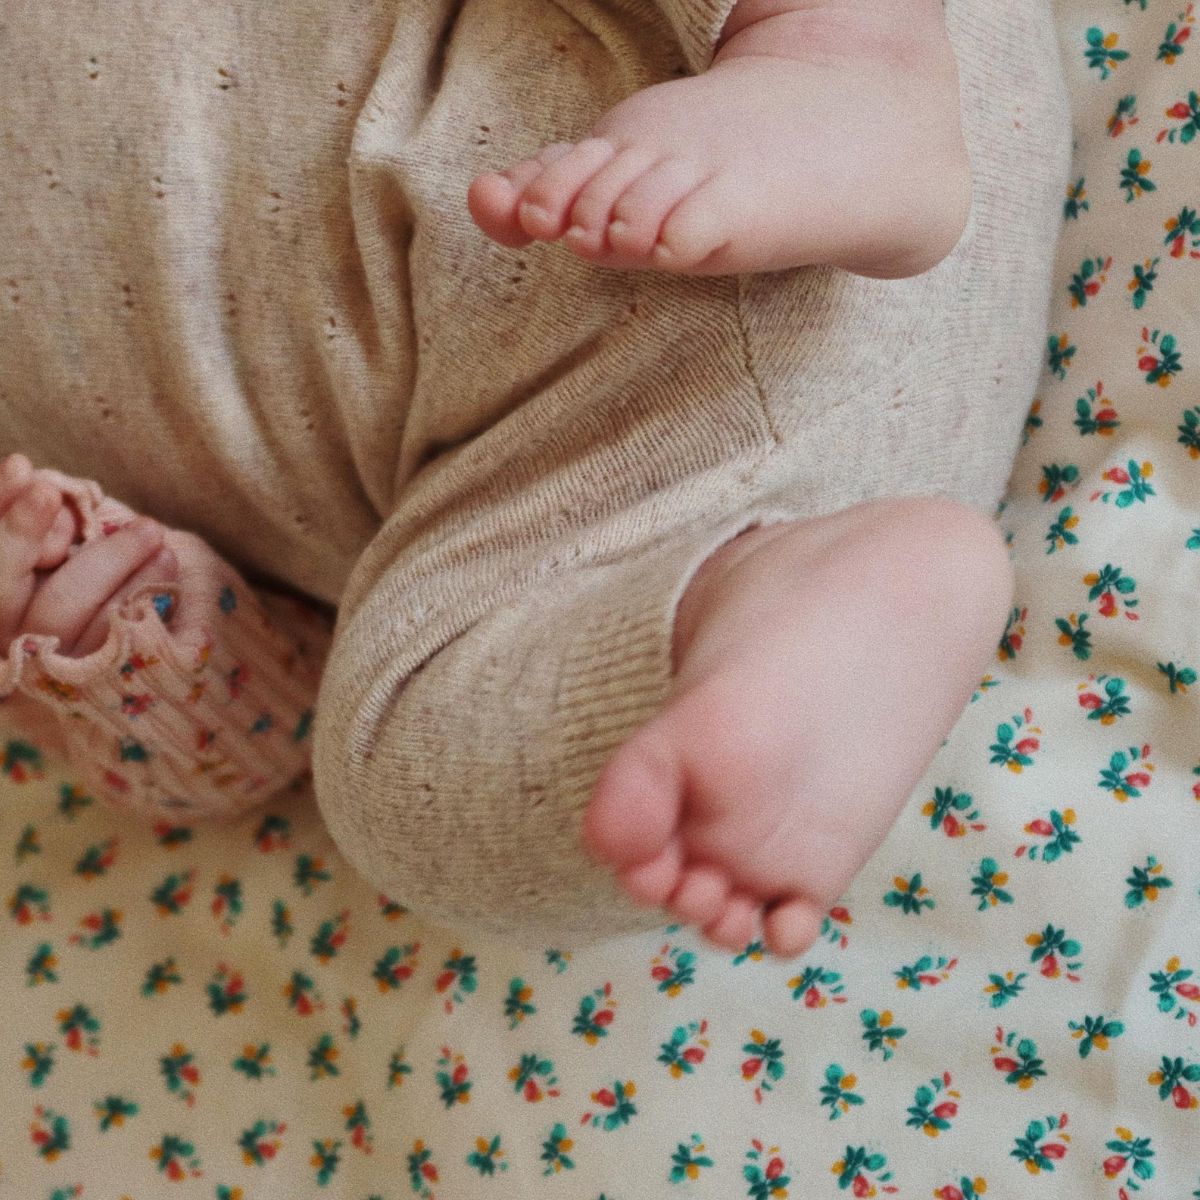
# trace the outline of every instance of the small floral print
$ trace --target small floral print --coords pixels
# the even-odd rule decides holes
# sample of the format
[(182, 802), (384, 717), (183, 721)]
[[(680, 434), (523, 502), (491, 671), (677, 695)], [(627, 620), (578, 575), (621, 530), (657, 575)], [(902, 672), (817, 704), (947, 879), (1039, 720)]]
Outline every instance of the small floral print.
[(696, 956), (693, 952), (683, 950), (665, 943), (652, 961), (651, 974), (659, 992), (673, 998), (679, 996), (683, 989), (695, 981)]
[(612, 997), (612, 983), (606, 984), (581, 998), (579, 1007), (572, 1025), (572, 1033), (581, 1036), (587, 1044), (594, 1045), (607, 1036), (616, 1012), (616, 1002)]
[(557, 1122), (552, 1128), (548, 1137), (542, 1146), (541, 1160), (548, 1163), (542, 1175), (557, 1174), (564, 1170), (574, 1169), (575, 1164), (568, 1154), (575, 1142), (567, 1136), (565, 1126)]
[(490, 1177), (495, 1175), (497, 1171), (507, 1171), (509, 1165), (505, 1157), (505, 1152), (501, 1147), (501, 1138), (498, 1133), (490, 1139), (483, 1137), (476, 1137), (475, 1148), (467, 1155), (466, 1164), (478, 1172), (481, 1177)]
[(891, 1172), (886, 1170), (887, 1158), (883, 1153), (870, 1153), (864, 1146), (854, 1147), (847, 1146), (843, 1157), (833, 1164), (831, 1171), (837, 1178), (839, 1190), (848, 1190), (856, 1197), (872, 1198), (882, 1193), (889, 1195), (899, 1190), (888, 1182), (892, 1177)]
[(1186, 257), (1200, 260), (1200, 210), (1184, 205), (1176, 215), (1168, 219), (1163, 226), (1166, 232), (1163, 244), (1167, 247), (1172, 258), (1179, 259)]
[(1131, 294), (1131, 302), (1134, 310), (1141, 310), (1152, 293), (1158, 278), (1157, 270), (1160, 260), (1156, 257), (1146, 259), (1140, 264), (1132, 264), (1132, 276), (1127, 285), (1127, 289)]
[(1157, 185), (1149, 175), (1153, 165), (1150, 159), (1144, 158), (1140, 150), (1134, 147), (1129, 152), (1125, 164), (1120, 173), (1119, 188), (1125, 192), (1127, 203), (1131, 203), (1145, 194), (1157, 191)]
[(969, 792), (955, 792), (953, 787), (937, 787), (934, 791), (934, 797), (922, 806), (922, 815), (929, 818), (929, 829), (939, 829), (949, 838), (964, 838), (969, 833), (981, 833), (987, 828), (984, 823), (979, 821), (979, 810), (974, 807), (974, 801)]
[(1200, 93), (1194, 90), (1189, 92), (1186, 98), (1175, 103), (1165, 110), (1165, 116), (1183, 123), (1174, 127), (1168, 127), (1159, 132), (1155, 141), (1161, 143), (1166, 141), (1173, 145), (1177, 141), (1182, 145), (1190, 145), (1200, 132)]
[(1116, 801), (1123, 803), (1132, 798), (1139, 798), (1150, 785), (1155, 768), (1148, 758), (1151, 751), (1150, 744), (1135, 746), (1114, 752), (1110, 758), (1108, 764), (1100, 773), (1099, 786), (1111, 792)]
[(754, 1095), (756, 1103), (762, 1104), (765, 1093), (772, 1092), (774, 1085), (784, 1077), (784, 1055), (779, 1038), (770, 1038), (760, 1030), (755, 1029), (750, 1032), (750, 1040), (742, 1046), (742, 1052), (749, 1055), (741, 1064), (742, 1080), (755, 1081)]
[(1020, 845), (1015, 853), (1018, 858), (1025, 854), (1030, 861), (1055, 862), (1065, 855), (1071, 854), (1082, 839), (1073, 827), (1076, 820), (1075, 810), (1069, 808), (1061, 812), (1052, 809), (1046, 818), (1038, 818), (1024, 825), (1024, 831), (1044, 840), (1040, 842)]
[(1190, 1062), (1180, 1057), (1162, 1056), (1160, 1067), (1150, 1074), (1147, 1081), (1156, 1088), (1159, 1100), (1171, 1102), (1175, 1108), (1186, 1111), (1200, 1109), (1200, 1099), (1185, 1085), (1200, 1082), (1200, 1062)]
[(989, 1004), (994, 1008), (1002, 1008), (1024, 991), (1024, 981), (1027, 976), (1025, 972), (1016, 972), (1009, 970), (1002, 975), (994, 973), (988, 975), (989, 983), (985, 986), (984, 991), (990, 998)]
[[(1173, 380), (1183, 370), (1182, 355), (1176, 335), (1143, 327), (1141, 331), (1142, 343), (1138, 351), (1138, 370), (1143, 372), (1145, 382), (1165, 389), (1170, 386)], [(1134, 464), (1130, 462), (1131, 470)]]
[(976, 911), (985, 911), (990, 907), (994, 908), (1002, 904), (1012, 904), (1014, 900), (1013, 894), (1005, 889), (1009, 879), (1008, 873), (1000, 870), (997, 861), (989, 857), (981, 860), (977, 873), (972, 878), (971, 895), (980, 898)]
[(1078, 220), (1081, 213), (1090, 211), (1090, 202), (1087, 197), (1085, 178), (1082, 177), (1067, 187), (1067, 198), (1064, 205), (1064, 220)]
[(1121, 1192), (1123, 1198), (1130, 1192), (1140, 1191), (1141, 1185), (1155, 1176), (1154, 1151), (1150, 1137), (1137, 1137), (1128, 1128), (1117, 1126), (1114, 1131), (1115, 1138), (1107, 1142), (1105, 1148), (1113, 1153), (1101, 1164), (1105, 1175), (1110, 1180), (1119, 1178), (1128, 1171)]
[(858, 1083), (856, 1075), (847, 1072), (838, 1064), (830, 1064), (825, 1073), (825, 1079), (820, 1091), (820, 1106), (829, 1108), (829, 1120), (835, 1120), (849, 1112), (851, 1107), (862, 1106), (865, 1102), (864, 1098), (854, 1091)]
[(1069, 1147), (1070, 1135), (1063, 1132), (1068, 1122), (1067, 1114), (1051, 1116), (1030, 1122), (1023, 1135), (1017, 1138), (1014, 1149), (1010, 1152), (1011, 1156), (1023, 1163), (1030, 1174), (1037, 1175), (1043, 1171), (1054, 1172), (1056, 1163), (1064, 1160)]
[(755, 1138), (751, 1143), (752, 1149), (746, 1152), (746, 1162), (743, 1168), (743, 1178), (750, 1185), (746, 1194), (749, 1200), (787, 1200), (790, 1178), (786, 1173), (786, 1165), (778, 1146), (767, 1147)]
[(1086, 33), (1087, 47), (1084, 54), (1088, 67), (1098, 71), (1102, 80), (1107, 80), (1119, 63), (1129, 58), (1128, 52), (1118, 49), (1119, 35), (1115, 33), (1106, 33), (1099, 27), (1090, 27)]
[(1088, 388), (1085, 395), (1076, 399), (1075, 404), (1076, 417), (1073, 422), (1081, 436), (1092, 436), (1111, 437), (1121, 424), (1118, 413), (1112, 402), (1104, 393), (1104, 384), (1099, 380), (1094, 388)]
[(448, 1047), (442, 1047), (434, 1077), (439, 1089), (439, 1097), (444, 1107), (450, 1109), (456, 1105), (469, 1103), (472, 1086), (465, 1057), (461, 1054), (452, 1052)]
[(1100, 1016), (1085, 1016), (1080, 1022), (1068, 1021), (1068, 1027), (1071, 1031), (1071, 1036), (1079, 1042), (1078, 1051), (1080, 1059), (1088, 1058), (1093, 1049), (1104, 1051), (1108, 1049), (1111, 1041), (1119, 1037), (1124, 1033), (1125, 1027), (1121, 1021)]
[(460, 948), (455, 947), (444, 962), (435, 982), (435, 988), (437, 992), (446, 994), (444, 1008), (447, 1013), (453, 1012), (455, 1006), (463, 1003), (467, 996), (475, 992), (478, 985), (476, 960), (473, 955), (464, 954)]
[(1190, 38), (1196, 20), (1194, 8), (1194, 3), (1189, 3), (1176, 19), (1169, 23), (1164, 33), (1156, 55), (1156, 60), (1164, 63), (1169, 66), (1173, 65), (1183, 53)]
[(1012, 1031), (1006, 1032), (1002, 1027), (995, 1030), (995, 1041), (991, 1048), (994, 1068), (1004, 1073), (1005, 1082), (1022, 1090), (1030, 1089), (1037, 1079), (1045, 1077), (1047, 1073), (1042, 1058), (1038, 1056), (1037, 1046), (1031, 1039), (1023, 1037)]
[(942, 956), (935, 957), (927, 955), (893, 973), (897, 981), (897, 989), (919, 992), (927, 987), (932, 988), (949, 980), (952, 972), (958, 964), (958, 959)]
[(991, 756), (989, 760), (991, 764), (1004, 766), (1015, 774), (1021, 774), (1025, 768), (1034, 765), (1034, 756), (1041, 748), (1040, 736), (1041, 729), (1032, 725), (1032, 711), (1026, 708), (1023, 713), (1014, 716), (996, 727), (996, 740), (989, 748)]
[(1195, 1027), (1200, 1021), (1200, 985), (1194, 979), (1195, 973), (1193, 969), (1184, 967), (1179, 956), (1172, 956), (1161, 971), (1152, 972), (1150, 993), (1157, 997), (1157, 1008), (1159, 1012), (1187, 1022), (1189, 1026)]
[(1064, 977), (1073, 982), (1079, 982), (1078, 970), (1083, 966), (1078, 956), (1082, 953), (1081, 943), (1067, 936), (1064, 930), (1048, 925), (1040, 932), (1030, 933), (1025, 940), (1032, 949), (1030, 958), (1034, 965), (1040, 964), (1039, 971), (1042, 976), (1049, 979)]
[(868, 1009), (860, 1014), (863, 1030), (862, 1038), (866, 1042), (869, 1052), (879, 1051), (884, 1061), (891, 1059), (899, 1042), (907, 1033), (907, 1029), (897, 1026), (894, 1022), (893, 1014), (887, 1009), (881, 1013)]
[(1112, 114), (1107, 120), (1107, 132), (1111, 138), (1118, 138), (1126, 131), (1136, 126), (1140, 122), (1137, 113), (1137, 95), (1129, 94), (1120, 98)]
[(1124, 679), (1102, 676), (1093, 676), (1086, 682), (1078, 685), (1078, 705), (1086, 712), (1088, 721), (1097, 721), (1102, 725), (1108, 726), (1131, 712), (1131, 702), (1126, 690), (1127, 685)]
[(1049, 370), (1061, 380), (1065, 379), (1076, 352), (1076, 347), (1070, 343), (1068, 335), (1064, 333), (1056, 336), (1052, 334), (1047, 342)]
[(790, 990), (794, 1000), (802, 1000), (805, 1007), (811, 1009), (824, 1008), (828, 1003), (841, 1004), (847, 1002), (844, 994), (845, 986), (839, 973), (817, 965), (805, 966), (801, 973), (787, 981), (787, 986)]
[[(318, 1186), (325, 1187), (335, 1175), (341, 1160), (339, 1153), (342, 1143), (340, 1139), (324, 1139), (312, 1142), (313, 1153), (310, 1157), (310, 1166), (314, 1169)], [(432, 1192), (425, 1191), (420, 1193), (424, 1200), (432, 1200)], [(412, 1155), (409, 1159), (411, 1172)]]
[(533, 1103), (559, 1096), (558, 1081), (554, 1073), (554, 1063), (550, 1060), (531, 1053), (522, 1055), (516, 1065), (509, 1069), (507, 1077), (514, 1084), (514, 1091), (521, 1095), (527, 1102)]
[(699, 1134), (693, 1133), (689, 1142), (678, 1144), (671, 1158), (671, 1164), (668, 1176), (668, 1182), (675, 1184), (688, 1180), (697, 1180), (702, 1170), (713, 1166), (713, 1159), (705, 1153), (706, 1147)]
[(582, 1124), (609, 1131), (628, 1125), (638, 1111), (632, 1100), (636, 1093), (636, 1084), (631, 1080), (621, 1081), (616, 1079), (611, 1088), (603, 1087), (589, 1094), (593, 1104), (598, 1105), (602, 1111), (585, 1113), (581, 1119)]
[[(515, 1029), (528, 1017), (536, 1013), (537, 1007), (531, 1002), (534, 991), (533, 987), (520, 978), (512, 978), (510, 982), (503, 1008), (504, 1014), (509, 1020), (509, 1031)], [(382, 985), (381, 990), (385, 989), (387, 985)]]
[(671, 1076), (676, 1079), (692, 1074), (704, 1061), (710, 1044), (706, 1034), (708, 1030), (707, 1019), (678, 1026), (672, 1032), (670, 1039), (660, 1045), (660, 1053), (655, 1060), (666, 1065)]
[(1077, 272), (1073, 275), (1068, 287), (1072, 308), (1086, 307), (1089, 301), (1097, 296), (1107, 279), (1107, 274), (1112, 265), (1112, 257), (1084, 259)]

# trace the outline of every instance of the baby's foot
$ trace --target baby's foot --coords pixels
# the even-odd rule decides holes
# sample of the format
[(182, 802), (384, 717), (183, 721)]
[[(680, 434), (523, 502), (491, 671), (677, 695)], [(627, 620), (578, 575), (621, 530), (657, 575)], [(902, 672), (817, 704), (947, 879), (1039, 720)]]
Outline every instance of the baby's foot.
[[(469, 210), (483, 231), (506, 247), (557, 240), (590, 263), (624, 269), (644, 267), (686, 274), (750, 273), (826, 262), (868, 276), (899, 277), (927, 271), (952, 250), (964, 228), (970, 201), (970, 167), (961, 128), (957, 69), (939, 2), (848, 6), (843, 0), (792, 1), (793, 10), (756, 20), (728, 36), (707, 73), (649, 87), (617, 105), (579, 143), (554, 145), (502, 172), (477, 176), (468, 193)], [(775, 7), (771, 0), (756, 0), (758, 10)]]
[(752, 529), (721, 548), (693, 579), (676, 614), (673, 689), (662, 711), (634, 734), (605, 765), (585, 814), (584, 838), (593, 855), (614, 868), (627, 892), (645, 904), (665, 906), (680, 920), (699, 926), (716, 945), (739, 950), (753, 939), (761, 915), (767, 947), (783, 957), (800, 953), (816, 940), (823, 916), (883, 839), (971, 696), (1003, 630), (1013, 587), (1007, 551), (992, 521), (945, 500), (891, 500), (864, 504), (829, 517)]

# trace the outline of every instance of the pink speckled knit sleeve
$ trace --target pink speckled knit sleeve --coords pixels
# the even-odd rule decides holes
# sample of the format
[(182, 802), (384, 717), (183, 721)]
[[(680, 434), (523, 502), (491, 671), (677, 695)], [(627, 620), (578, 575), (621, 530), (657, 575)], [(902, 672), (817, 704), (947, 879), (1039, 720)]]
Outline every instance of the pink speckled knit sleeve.
[[(165, 540), (180, 561), (180, 582), (146, 586), (110, 608), (110, 629), (104, 645), (83, 658), (59, 654), (57, 636), (23, 633), (12, 640), (0, 665), (0, 723), (10, 712), (31, 735), (40, 715), (50, 753), (63, 753), (76, 778), (102, 801), (149, 816), (231, 817), (268, 799), (309, 772), (314, 699), (331, 635), (331, 621), (298, 600), (254, 588), (197, 536), (168, 529)], [(106, 536), (133, 518), (131, 510), (102, 494), (96, 484), (50, 473), (75, 503), (83, 520), (83, 543)]]

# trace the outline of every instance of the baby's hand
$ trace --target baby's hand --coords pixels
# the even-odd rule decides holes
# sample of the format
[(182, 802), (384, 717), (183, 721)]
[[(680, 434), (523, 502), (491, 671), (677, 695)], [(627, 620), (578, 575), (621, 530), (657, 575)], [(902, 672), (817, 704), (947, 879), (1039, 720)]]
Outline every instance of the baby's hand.
[(60, 653), (81, 658), (101, 647), (108, 633), (108, 606), (147, 584), (176, 582), (180, 575), (174, 554), (163, 546), (164, 529), (148, 518), (139, 518), (107, 537), (83, 545), (69, 558), (68, 549), (81, 537), (74, 514), (59, 489), (35, 470), (25, 456), (15, 453), (0, 462), (0, 654), (5, 654), (13, 638), (26, 633), (58, 635)]

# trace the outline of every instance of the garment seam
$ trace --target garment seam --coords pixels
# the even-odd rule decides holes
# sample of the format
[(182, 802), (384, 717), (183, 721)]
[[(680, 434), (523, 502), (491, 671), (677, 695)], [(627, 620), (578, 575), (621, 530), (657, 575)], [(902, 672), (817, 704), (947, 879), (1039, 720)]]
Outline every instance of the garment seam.
[(754, 389), (755, 395), (774, 446), (781, 445), (784, 439), (773, 418), (766, 391), (756, 366), (745, 315), (744, 302), (745, 296), (746, 276), (740, 275), (735, 277), (734, 298), (734, 307), (743, 367)]

